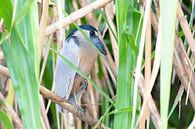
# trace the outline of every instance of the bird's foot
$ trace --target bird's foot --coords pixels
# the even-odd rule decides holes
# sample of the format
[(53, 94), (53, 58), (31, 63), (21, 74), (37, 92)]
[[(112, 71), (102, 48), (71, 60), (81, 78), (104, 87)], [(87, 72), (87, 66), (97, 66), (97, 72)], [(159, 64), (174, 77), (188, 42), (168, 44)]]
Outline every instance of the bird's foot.
[(78, 101), (82, 98), (81, 97), (88, 85), (88, 84), (87, 80), (84, 80), (80, 82), (80, 86), (78, 92), (76, 93), (74, 93), (74, 97), (76, 105), (78, 105)]
[(84, 117), (86, 112), (81, 106), (77, 105), (76, 106), (77, 110), (79, 113), (80, 114)]
[(80, 87), (82, 89), (86, 89), (88, 85), (88, 84), (87, 80), (83, 80), (82, 82), (81, 80)]
[(81, 112), (82, 116), (85, 116), (86, 111), (80, 106), (79, 105), (78, 100), (80, 100), (82, 95), (86, 88), (87, 88), (88, 84), (87, 80), (82, 80), (84, 81), (81, 81), (79, 90), (76, 95), (75, 93), (74, 95), (75, 103), (76, 107), (80, 114)]

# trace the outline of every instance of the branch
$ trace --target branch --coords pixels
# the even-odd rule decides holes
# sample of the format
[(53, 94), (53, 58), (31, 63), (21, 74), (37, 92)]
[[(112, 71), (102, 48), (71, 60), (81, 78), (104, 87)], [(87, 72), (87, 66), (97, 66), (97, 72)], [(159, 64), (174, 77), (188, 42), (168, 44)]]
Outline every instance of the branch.
[(186, 38), (186, 40), (187, 40), (192, 52), (192, 53), (195, 58), (195, 41), (191, 32), (190, 28), (186, 19), (183, 12), (180, 4), (178, 2), (177, 12), (177, 16), (180, 23), (182, 29)]
[[(151, 113), (151, 117), (154, 125), (156, 129), (160, 129), (160, 122), (161, 124), (160, 120), (160, 116), (157, 109), (154, 101), (151, 95), (152, 94), (150, 94), (147, 101), (148, 101), (148, 105), (150, 113)], [(141, 95), (143, 99), (145, 95), (146, 96), (147, 94), (145, 89), (146, 89), (144, 85), (144, 80), (145, 82), (143, 75), (141, 75), (139, 79), (138, 85), (140, 94), (141, 94)]]
[(97, 124), (99, 122), (96, 120), (87, 113), (87, 112), (85, 113), (79, 110), (79, 109), (72, 105), (67, 102), (67, 101), (60, 97), (55, 94), (49, 90), (42, 86), (40, 86), (40, 93), (45, 97), (49, 99), (55, 103), (56, 103), (73, 114), (78, 117), (82, 120), (86, 122), (90, 125), (93, 126)]
[(45, 36), (49, 35), (50, 34), (55, 32), (61, 28), (63, 28), (79, 19), (83, 17), (94, 10), (106, 5), (108, 3), (112, 1), (113, 0), (98, 0), (94, 2), (76, 11), (72, 13), (66, 17), (62, 19), (61, 23), (58, 21), (54, 23), (53, 23), (46, 28), (45, 32)]

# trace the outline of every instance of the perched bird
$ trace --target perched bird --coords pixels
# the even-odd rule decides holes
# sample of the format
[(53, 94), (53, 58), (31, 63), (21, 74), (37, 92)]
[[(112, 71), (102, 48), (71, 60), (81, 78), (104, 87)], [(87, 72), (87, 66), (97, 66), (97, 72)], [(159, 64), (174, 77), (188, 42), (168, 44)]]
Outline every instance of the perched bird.
[[(82, 31), (82, 32), (77, 29), (77, 28), (72, 31), (67, 37), (65, 43), (64, 43), (60, 53), (63, 56), (67, 59), (77, 67), (83, 72), (88, 75), (92, 69), (93, 65), (97, 58), (98, 54), (98, 49), (103, 55), (107, 55), (106, 49), (105, 48), (102, 42), (99, 38), (97, 29), (90, 25), (80, 25), (79, 27)], [(67, 100), (72, 104), (77, 105), (77, 102), (81, 97), (88, 84), (86, 80), (72, 69), (66, 65), (62, 58), (58, 57), (56, 66), (55, 87), (55, 93), (63, 98)], [(63, 108), (56, 104), (57, 108), (58, 113), (59, 112), (63, 112)], [(90, 44), (93, 42), (94, 46)], [(89, 38), (92, 41), (90, 43)], [(85, 35), (82, 33), (83, 31)], [(87, 36), (88, 38), (85, 37)]]

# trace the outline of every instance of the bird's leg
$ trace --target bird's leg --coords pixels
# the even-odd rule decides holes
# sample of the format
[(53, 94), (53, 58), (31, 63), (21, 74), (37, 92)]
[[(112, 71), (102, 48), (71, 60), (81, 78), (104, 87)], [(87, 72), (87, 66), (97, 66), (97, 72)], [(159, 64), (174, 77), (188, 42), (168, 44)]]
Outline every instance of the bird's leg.
[(76, 104), (78, 104), (77, 101), (78, 103), (78, 99), (79, 101), (81, 97), (86, 88), (87, 88), (88, 84), (87, 80), (82, 80), (84, 81), (81, 81), (79, 89), (75, 96)]
[(81, 81), (79, 89), (77, 93), (75, 94), (74, 92), (74, 97), (77, 108), (83, 112), (86, 112), (79, 106), (78, 102), (81, 98), (82, 95), (86, 88), (87, 88), (88, 84), (87, 80), (82, 80), (84, 81)]

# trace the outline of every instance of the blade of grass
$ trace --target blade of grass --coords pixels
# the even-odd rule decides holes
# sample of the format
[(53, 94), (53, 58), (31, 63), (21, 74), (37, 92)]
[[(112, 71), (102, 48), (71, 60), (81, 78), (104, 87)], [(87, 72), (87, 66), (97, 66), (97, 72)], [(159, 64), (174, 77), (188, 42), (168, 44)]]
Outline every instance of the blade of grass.
[(160, 103), (161, 123), (161, 127), (162, 129), (166, 129), (168, 124), (168, 119), (169, 99), (170, 95), (171, 77), (172, 69), (173, 55), (173, 51), (175, 34), (175, 30), (176, 14), (177, 4), (177, 0), (160, 0), (160, 10), (161, 16), (160, 14), (159, 28), (160, 26), (158, 38), (160, 38), (161, 50), (161, 57), (160, 76)]
[(108, 26), (109, 29), (114, 37), (114, 38), (117, 42), (117, 37), (113, 30), (112, 30), (111, 26), (108, 21), (106, 17), (104, 12), (103, 11), (99, 9), (98, 11), (99, 11), (105, 21)]
[(0, 4), (0, 19), (3, 18), (4, 20), (4, 24), (5, 22), (6, 29), (10, 30), (11, 25), (12, 13), (13, 10), (12, 5), (10, 0), (2, 0), (1, 2), (4, 4)]
[(145, 40), (145, 36), (148, 19), (150, 9), (151, 1), (152, 0), (147, 0), (146, 5), (146, 9), (144, 13), (143, 27), (142, 30), (140, 44), (138, 57), (136, 66), (135, 75), (134, 93), (135, 95), (133, 96), (135, 96), (133, 100), (133, 105), (132, 120), (131, 129), (135, 128), (134, 127), (134, 123), (136, 118), (135, 119), (136, 114), (137, 104), (137, 98), (138, 86), (138, 82), (140, 77), (141, 69), (142, 61), (144, 49)]
[(0, 111), (0, 121), (3, 125), (5, 128), (6, 129), (14, 129), (13, 125), (10, 120), (10, 119), (7, 114), (6, 112)]
[(185, 89), (184, 88), (183, 86), (180, 86), (180, 88), (178, 92), (172, 107), (168, 116), (168, 118), (170, 118), (177, 105), (178, 103), (179, 105), (179, 100), (180, 102)]
[[(118, 32), (117, 33), (118, 37), (119, 51), (119, 63), (118, 76), (117, 89), (117, 93), (115, 109), (117, 110), (122, 109), (128, 107), (132, 108), (134, 95), (133, 92), (134, 87), (132, 86), (134, 85), (133, 74), (135, 68), (139, 44), (136, 44), (136, 36), (139, 24), (140, 18), (140, 14), (135, 8), (135, 0), (117, 0), (116, 3), (116, 12), (117, 28)], [(117, 129), (130, 129), (131, 127), (131, 123), (132, 117), (131, 112), (123, 112), (115, 114), (114, 123), (114, 128)], [(137, 37), (138, 41), (137, 42), (139, 42), (139, 36)], [(140, 105), (139, 101), (136, 105)]]
[(104, 113), (100, 118), (98, 121), (98, 123), (92, 128), (95, 129), (96, 129), (101, 122), (102, 121), (103, 121), (106, 116), (107, 115), (108, 115), (111, 108), (115, 103), (114, 100), (109, 107), (108, 107)]
[[(39, 31), (38, 14), (37, 1), (27, 0), (29, 1), (23, 0), (15, 1), (14, 12), (12, 13), (16, 15), (17, 23), (12, 18), (12, 26), (10, 38), (9, 40), (4, 40), (2, 47), (3, 52), (8, 66), (16, 96), (20, 111), (24, 126), (25, 129), (32, 129), (30, 128), (38, 129), (42, 128), (41, 122), (41, 118), (40, 109), (38, 84), (39, 66)], [(24, 6), (26, 11), (21, 12)]]

